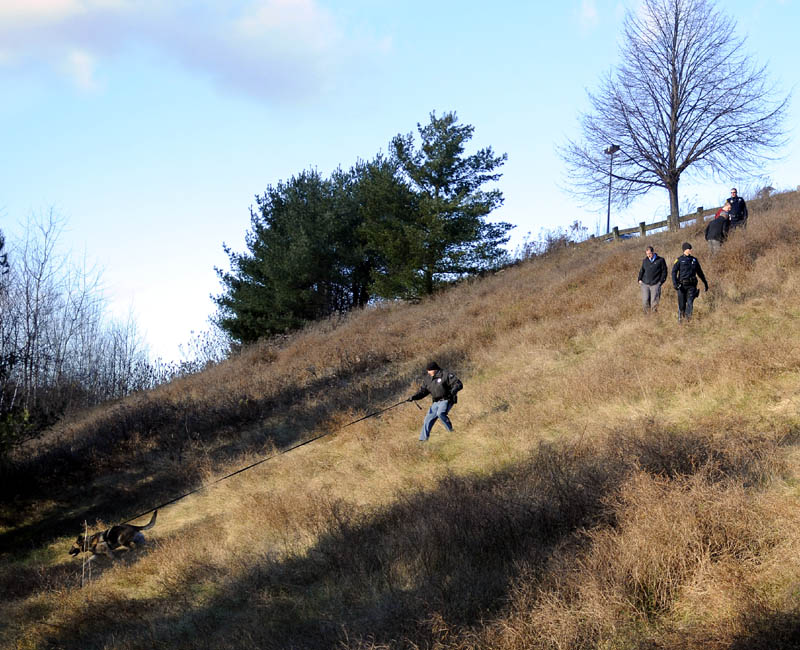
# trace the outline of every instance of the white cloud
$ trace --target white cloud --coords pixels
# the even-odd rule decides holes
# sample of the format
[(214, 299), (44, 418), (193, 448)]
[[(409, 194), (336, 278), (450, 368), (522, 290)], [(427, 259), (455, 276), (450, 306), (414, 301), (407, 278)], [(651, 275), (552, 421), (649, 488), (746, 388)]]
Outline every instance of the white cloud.
[(130, 0), (0, 0), (0, 22), (13, 24), (19, 28), (34, 24), (51, 23), (82, 14), (88, 14), (97, 10), (118, 9), (130, 4)]
[(80, 4), (79, 0), (1, 0), (0, 5), (0, 21), (12, 21), (18, 24), (56, 20), (80, 11)]
[(579, 16), (581, 26), (585, 29), (590, 29), (596, 26), (598, 22), (598, 13), (595, 0), (582, 0)]
[(3, 46), (5, 65), (43, 62), (67, 75), (80, 89), (96, 88), (95, 72), (109, 56), (128, 44), (145, 44), (178, 61), (188, 69), (207, 76), (217, 83), (264, 98), (291, 99), (315, 94), (333, 79), (344, 60), (384, 50), (382, 44), (348, 38), (338, 18), (317, 0), (230, 0), (226, 2), (195, 2), (191, 0), (37, 0), (0, 0), (0, 42)]
[(78, 50), (73, 50), (69, 54), (63, 67), (66, 73), (73, 81), (78, 88), (89, 91), (97, 89), (97, 84), (95, 80), (95, 69), (96, 65), (95, 58), (90, 54), (84, 51)]
[(338, 32), (333, 16), (319, 6), (312, 0), (266, 0), (255, 4), (249, 12), (245, 12), (238, 22), (239, 32), (251, 38), (260, 38), (282, 34), (290, 35), (295, 39), (299, 38), (306, 45), (317, 48), (334, 40)]

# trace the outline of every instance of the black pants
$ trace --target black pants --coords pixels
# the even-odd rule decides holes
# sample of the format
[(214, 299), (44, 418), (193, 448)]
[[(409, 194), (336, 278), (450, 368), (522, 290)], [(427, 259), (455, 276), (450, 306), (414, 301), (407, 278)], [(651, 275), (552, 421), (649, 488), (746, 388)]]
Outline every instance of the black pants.
[(693, 309), (693, 302), (696, 296), (699, 295), (699, 291), (696, 286), (687, 285), (687, 286), (680, 285), (677, 290), (677, 296), (679, 313), (687, 317), (691, 317)]

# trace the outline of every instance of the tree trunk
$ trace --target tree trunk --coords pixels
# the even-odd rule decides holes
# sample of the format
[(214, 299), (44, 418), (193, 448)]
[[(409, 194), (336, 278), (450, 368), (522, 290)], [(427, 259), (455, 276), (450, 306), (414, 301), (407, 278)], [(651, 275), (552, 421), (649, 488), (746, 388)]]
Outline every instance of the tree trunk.
[(676, 182), (673, 184), (668, 186), (667, 190), (669, 194), (670, 202), (670, 214), (668, 218), (668, 228), (671, 233), (680, 230), (679, 213), (678, 188), (678, 183)]
[(431, 266), (427, 266), (424, 270), (424, 295), (429, 296), (433, 294), (434, 283), (433, 282), (433, 271)]

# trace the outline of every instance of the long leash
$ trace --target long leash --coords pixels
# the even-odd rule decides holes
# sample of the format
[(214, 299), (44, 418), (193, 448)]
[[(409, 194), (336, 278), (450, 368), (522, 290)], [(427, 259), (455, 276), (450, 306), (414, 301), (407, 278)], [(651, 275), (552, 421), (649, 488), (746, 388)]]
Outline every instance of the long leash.
[[(343, 429), (356, 423), (364, 420), (378, 415), (382, 413), (398, 406), (410, 400), (404, 400), (402, 401), (383, 409), (367, 415), (362, 417), (347, 424), (342, 426), (339, 430)], [(417, 407), (421, 409), (419, 405), (414, 402), (417, 406)], [(328, 435), (327, 433), (323, 435)]]
[[(163, 508), (176, 502), (186, 497), (213, 486), (232, 477), (249, 470), (276, 457), (280, 456), (344, 429), (354, 424), (375, 416), (376, 416), (407, 402), (407, 399), (393, 405), (369, 414), (331, 431), (323, 433), (303, 441), (269, 456), (263, 458), (213, 481), (136, 515), (121, 523), (126, 524), (154, 511)], [(420, 405), (415, 403), (417, 407), (421, 409)]]

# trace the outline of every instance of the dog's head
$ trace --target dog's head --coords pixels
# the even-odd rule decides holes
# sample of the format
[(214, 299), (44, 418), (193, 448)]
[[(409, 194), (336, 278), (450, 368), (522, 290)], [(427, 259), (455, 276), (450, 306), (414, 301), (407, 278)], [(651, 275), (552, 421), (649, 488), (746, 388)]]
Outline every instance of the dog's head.
[(82, 533), (76, 539), (69, 551), (70, 556), (74, 556), (83, 552), (91, 550), (95, 546), (97, 534), (89, 536), (87, 539)]
[(85, 550), (85, 546), (86, 544), (84, 535), (79, 535), (73, 544), (69, 552), (70, 555), (73, 556), (77, 555)]

